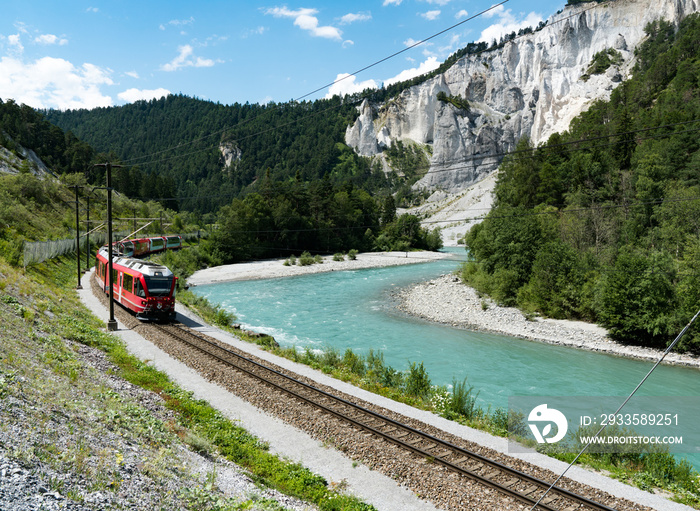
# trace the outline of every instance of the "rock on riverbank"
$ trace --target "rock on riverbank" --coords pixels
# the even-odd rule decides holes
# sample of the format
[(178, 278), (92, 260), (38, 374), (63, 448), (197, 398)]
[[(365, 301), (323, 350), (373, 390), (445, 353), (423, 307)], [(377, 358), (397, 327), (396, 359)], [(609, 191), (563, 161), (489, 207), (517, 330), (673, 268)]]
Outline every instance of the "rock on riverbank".
[[(663, 354), (659, 350), (619, 344), (608, 337), (605, 329), (596, 325), (578, 321), (558, 320), (541, 318), (529, 319), (516, 308), (499, 306), (490, 299), (479, 297), (474, 289), (461, 283), (460, 279), (454, 275), (444, 275), (436, 279), (398, 291), (399, 308), (404, 312), (427, 320), (464, 328), (508, 335), (524, 339), (574, 347), (617, 355), (652, 360), (656, 360)], [(691, 356), (672, 353), (665, 358), (664, 362), (680, 365), (686, 365), (700, 368), (700, 358)]]

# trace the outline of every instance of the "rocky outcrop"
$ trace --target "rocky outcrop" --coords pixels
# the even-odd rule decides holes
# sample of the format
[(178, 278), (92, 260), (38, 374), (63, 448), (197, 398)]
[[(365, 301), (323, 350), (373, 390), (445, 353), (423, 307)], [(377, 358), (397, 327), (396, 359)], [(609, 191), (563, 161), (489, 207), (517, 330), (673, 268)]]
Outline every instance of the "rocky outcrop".
[[(55, 175), (36, 154), (33, 150), (27, 149), (21, 146), (17, 145), (16, 154), (4, 147), (0, 146), (0, 172), (12, 174), (17, 174), (21, 172), (24, 166), (31, 174), (42, 177)], [(5, 134), (5, 138), (11, 138)]]
[[(346, 142), (363, 156), (377, 156), (396, 139), (432, 145), (431, 170), (415, 187), (457, 192), (495, 171), (504, 153), (513, 149), (522, 137), (527, 136), (536, 144), (546, 141), (551, 134), (566, 130), (571, 120), (595, 100), (609, 97), (611, 91), (629, 74), (634, 62), (634, 48), (643, 40), (645, 25), (660, 18), (677, 23), (687, 15), (698, 11), (699, 0), (617, 0), (601, 4), (578, 4), (552, 16), (541, 30), (519, 37), (500, 48), (460, 59), (447, 71), (405, 91), (384, 105), (373, 105), (365, 100), (360, 107), (360, 117), (346, 132)], [(613, 47), (623, 56), (622, 64), (610, 67), (605, 73), (582, 79), (595, 54)], [(469, 103), (468, 111), (436, 98), (439, 91), (450, 97), (462, 96)]]
[(224, 169), (232, 170), (236, 165), (241, 159), (242, 153), (239, 147), (233, 142), (222, 142), (219, 146), (219, 150), (222, 156)]

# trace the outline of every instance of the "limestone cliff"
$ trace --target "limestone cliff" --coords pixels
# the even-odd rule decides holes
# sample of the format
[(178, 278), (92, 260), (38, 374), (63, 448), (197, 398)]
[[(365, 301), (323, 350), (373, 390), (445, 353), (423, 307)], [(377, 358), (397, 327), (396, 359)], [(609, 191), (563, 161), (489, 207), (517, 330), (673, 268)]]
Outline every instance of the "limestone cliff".
[[(686, 16), (698, 10), (700, 0), (613, 0), (603, 4), (587, 3), (569, 7), (549, 18), (545, 27), (533, 33), (519, 37), (500, 48), (462, 58), (445, 72), (406, 90), (386, 104), (374, 105), (366, 101), (360, 107), (360, 117), (346, 132), (346, 142), (360, 154), (366, 156), (378, 155), (395, 140), (409, 141), (432, 146), (430, 172), (414, 186), (456, 192), (494, 172), (504, 153), (512, 150), (523, 136), (528, 136), (536, 144), (545, 141), (553, 133), (566, 130), (571, 120), (596, 99), (607, 98), (615, 86), (628, 76), (634, 60), (634, 48), (643, 40), (645, 27), (649, 22), (662, 18), (677, 24)], [(584, 78), (595, 54), (612, 48), (619, 52), (622, 62), (607, 69), (605, 73)], [(460, 97), (467, 101), (468, 109), (437, 99), (438, 92), (444, 97)]]

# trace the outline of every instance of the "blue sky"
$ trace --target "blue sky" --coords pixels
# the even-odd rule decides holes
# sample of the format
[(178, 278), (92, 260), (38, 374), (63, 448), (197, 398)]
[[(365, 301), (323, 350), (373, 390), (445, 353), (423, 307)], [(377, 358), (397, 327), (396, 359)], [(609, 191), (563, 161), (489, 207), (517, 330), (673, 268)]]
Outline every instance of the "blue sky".
[[(337, 93), (348, 93), (421, 74), (434, 68), (456, 50), (473, 41), (488, 41), (525, 26), (534, 26), (564, 6), (564, 1), (545, 0), (536, 4), (511, 0), (474, 19), (468, 19), (493, 6), (495, 0), (374, 0), (346, 1), (294, 0), (290, 2), (229, 1), (127, 0), (95, 1), (63, 0), (24, 0), (4, 4), (0, 21), (0, 99), (12, 99), (36, 108), (91, 108), (116, 105), (178, 93), (226, 104), (281, 102), (299, 98), (314, 99)], [(330, 88), (324, 86), (463, 21), (461, 25), (361, 73), (342, 80)]]

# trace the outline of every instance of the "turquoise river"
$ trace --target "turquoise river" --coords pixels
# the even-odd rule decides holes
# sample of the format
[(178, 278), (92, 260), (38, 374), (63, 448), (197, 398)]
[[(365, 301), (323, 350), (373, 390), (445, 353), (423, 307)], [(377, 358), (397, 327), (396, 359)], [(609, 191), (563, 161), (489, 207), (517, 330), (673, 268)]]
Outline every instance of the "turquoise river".
[[(503, 336), (454, 328), (410, 317), (397, 310), (393, 292), (402, 287), (427, 280), (455, 270), (459, 264), (458, 260), (447, 259), (428, 263), (360, 270), (332, 272), (293, 277), (222, 283), (197, 286), (192, 290), (233, 313), (244, 327), (272, 335), (281, 345), (315, 349), (334, 348), (341, 352), (349, 348), (358, 353), (367, 353), (370, 349), (383, 351), (385, 362), (398, 370), (405, 370), (411, 362), (423, 362), (434, 384), (447, 385), (465, 378), (478, 392), (478, 402), (483, 408), (508, 407), (508, 396), (627, 396), (652, 367), (651, 362), (619, 357)], [(660, 365), (637, 393), (648, 396), (700, 396), (700, 370), (676, 366)], [(700, 468), (700, 411), (695, 408), (677, 411), (685, 422), (692, 421), (692, 445), (687, 445), (688, 460)]]

